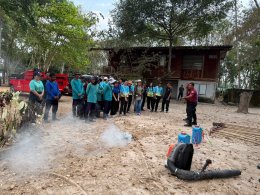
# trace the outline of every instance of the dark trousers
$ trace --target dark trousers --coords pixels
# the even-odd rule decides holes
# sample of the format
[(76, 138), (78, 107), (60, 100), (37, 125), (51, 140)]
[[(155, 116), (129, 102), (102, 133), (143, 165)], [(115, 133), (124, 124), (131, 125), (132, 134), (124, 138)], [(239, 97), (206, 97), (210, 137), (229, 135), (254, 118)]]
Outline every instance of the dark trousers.
[(58, 110), (58, 100), (46, 100), (46, 104), (44, 116), (44, 120), (48, 120), (49, 110), (50, 112), (51, 106), (52, 108), (52, 120), (56, 120), (56, 114)]
[(127, 110), (128, 101), (125, 100), (125, 97), (121, 97), (120, 100), (121, 105), (120, 106), (120, 113), (121, 115), (123, 111), (125, 115)]
[(104, 101), (98, 101), (99, 107), (100, 105), (100, 110), (103, 111), (104, 109)]
[(195, 124), (197, 122), (196, 109), (197, 103), (193, 102), (187, 102), (187, 109), (188, 121), (187, 119), (188, 124), (192, 125), (190, 124), (192, 124), (192, 119)]
[(43, 111), (43, 107), (42, 102), (38, 101), (29, 100), (28, 111), (28, 117), (30, 120), (30, 122), (35, 123), (37, 118), (36, 114), (38, 115), (42, 115)]
[(101, 106), (99, 105), (99, 101), (97, 104), (96, 102), (95, 115), (97, 118), (100, 118)]
[(151, 109), (152, 108), (152, 104), (154, 100), (154, 97), (151, 97), (147, 96), (147, 109)]
[[(119, 107), (119, 101), (116, 101), (113, 97), (111, 105), (111, 115), (116, 115), (117, 111), (118, 113)], [(118, 95), (115, 97), (118, 98)]]
[(85, 119), (86, 117), (86, 120), (89, 116), (92, 120), (93, 119), (96, 109), (96, 103), (93, 103), (87, 102), (86, 113)]
[(157, 111), (159, 103), (160, 103), (161, 97), (160, 96), (156, 96), (155, 103), (155, 113)]
[(162, 105), (162, 109), (161, 109), (163, 112), (166, 104), (166, 112), (170, 111), (169, 110), (169, 108), (170, 100), (169, 100), (165, 98), (163, 98)]
[(146, 101), (147, 96), (145, 95), (143, 95), (142, 103), (141, 108), (141, 110), (144, 110), (144, 106)]
[(72, 105), (72, 109), (73, 115), (74, 117), (79, 116), (80, 111), (82, 108), (81, 109), (82, 103), (81, 105), (82, 101), (81, 99), (73, 99)]
[(178, 97), (178, 101), (182, 99), (183, 95), (183, 93), (179, 93)]
[(132, 95), (129, 95), (128, 100), (127, 112), (131, 111), (130, 110), (130, 109), (132, 102)]
[(106, 101), (105, 99), (104, 104), (104, 112), (107, 116), (108, 115), (111, 109), (111, 101)]

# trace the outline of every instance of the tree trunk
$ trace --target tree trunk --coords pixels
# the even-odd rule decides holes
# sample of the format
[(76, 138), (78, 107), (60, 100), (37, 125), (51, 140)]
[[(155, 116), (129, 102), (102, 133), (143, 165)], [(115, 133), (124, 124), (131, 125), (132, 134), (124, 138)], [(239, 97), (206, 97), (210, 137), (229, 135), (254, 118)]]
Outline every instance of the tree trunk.
[(168, 66), (168, 70), (167, 68), (169, 74), (170, 73), (171, 73), (172, 57), (172, 52), (173, 42), (172, 44), (173, 40), (171, 38), (169, 41), (169, 53)]
[(248, 114), (248, 110), (249, 106), (253, 93), (251, 92), (244, 92), (240, 94), (240, 99), (239, 106), (237, 112), (240, 113)]
[(258, 3), (257, 0), (254, 0), (255, 4), (258, 9), (260, 8)]

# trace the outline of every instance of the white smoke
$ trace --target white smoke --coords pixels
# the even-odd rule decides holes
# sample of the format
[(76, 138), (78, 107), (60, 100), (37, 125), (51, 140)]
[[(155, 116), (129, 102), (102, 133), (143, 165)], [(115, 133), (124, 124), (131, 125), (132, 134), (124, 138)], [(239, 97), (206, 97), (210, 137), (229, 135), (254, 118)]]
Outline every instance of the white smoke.
[(126, 132), (119, 131), (121, 130), (114, 125), (111, 125), (101, 136), (101, 140), (109, 147), (123, 147), (130, 143), (132, 139), (132, 135)]
[(37, 170), (47, 167), (48, 155), (47, 151), (43, 148), (43, 141), (41, 138), (41, 129), (32, 127), (29, 127), (26, 133), (18, 134), (17, 138), (18, 142), (10, 149), (4, 152), (1, 159), (7, 162), (7, 165), (15, 172), (23, 173), (28, 172), (34, 172)]

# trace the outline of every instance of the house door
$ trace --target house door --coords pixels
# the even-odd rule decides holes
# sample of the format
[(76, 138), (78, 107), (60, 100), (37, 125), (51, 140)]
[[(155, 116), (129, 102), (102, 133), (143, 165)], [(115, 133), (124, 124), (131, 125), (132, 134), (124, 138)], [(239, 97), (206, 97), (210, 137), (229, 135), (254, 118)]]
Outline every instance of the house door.
[(178, 93), (178, 82), (179, 81), (176, 80), (172, 81), (173, 91), (173, 99), (177, 99)]

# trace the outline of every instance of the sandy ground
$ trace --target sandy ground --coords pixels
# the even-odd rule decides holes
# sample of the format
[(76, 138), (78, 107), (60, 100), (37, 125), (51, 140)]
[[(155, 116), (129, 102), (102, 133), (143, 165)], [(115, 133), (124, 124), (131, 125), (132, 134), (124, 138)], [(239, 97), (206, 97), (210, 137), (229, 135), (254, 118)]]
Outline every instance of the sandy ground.
[(0, 87), (0, 92), (9, 90), (11, 88), (7, 87)]
[[(127, 117), (115, 117), (106, 121), (99, 119), (94, 124), (87, 124), (83, 121), (71, 117), (71, 102), (70, 97), (63, 97), (59, 109), (59, 115), (60, 121), (38, 127), (29, 128), (26, 133), (18, 135), (18, 142), (10, 149), (0, 152), (0, 194), (37, 194), (41, 195), (50, 194), (60, 195), (69, 194), (130, 194), (212, 194), (260, 194), (260, 171), (256, 167), (260, 160), (260, 147), (243, 141), (224, 138), (220, 136), (212, 137), (206, 136), (206, 143), (202, 143), (199, 147), (195, 147), (195, 151), (193, 159), (192, 170), (197, 170), (201, 169), (206, 159), (212, 159), (213, 163), (208, 169), (242, 169), (242, 175), (236, 178), (194, 182), (186, 182), (178, 179), (170, 174), (164, 166), (166, 153), (169, 145), (176, 142), (178, 133), (183, 130), (191, 134), (191, 128), (184, 128), (182, 119), (185, 115), (185, 105), (181, 103), (171, 103), (169, 114), (163, 113), (152, 113), (145, 111), (140, 117), (130, 113)], [(250, 134), (250, 127), (260, 128), (260, 109), (250, 109), (250, 114), (246, 115), (236, 113), (236, 108), (222, 105), (199, 104), (198, 109), (198, 120), (203, 128), (208, 129), (212, 126), (212, 122), (225, 122), (247, 126)], [(119, 141), (108, 132), (117, 132), (119, 131), (131, 133), (136, 139), (129, 143)]]

